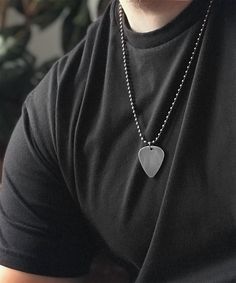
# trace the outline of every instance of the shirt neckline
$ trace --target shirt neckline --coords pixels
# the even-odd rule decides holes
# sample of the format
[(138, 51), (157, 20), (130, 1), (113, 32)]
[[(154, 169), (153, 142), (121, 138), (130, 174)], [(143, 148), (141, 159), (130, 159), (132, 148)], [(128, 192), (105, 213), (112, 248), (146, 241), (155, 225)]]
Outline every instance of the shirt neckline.
[[(195, 24), (199, 21), (203, 20), (203, 18), (209, 5), (209, 1), (203, 0), (193, 0), (179, 15), (166, 25), (159, 29), (150, 32), (142, 33), (136, 32), (132, 30), (129, 25), (127, 20), (125, 16), (124, 27), (124, 31), (127, 42), (133, 46), (139, 48), (150, 48), (159, 46), (168, 42), (184, 32)], [(119, 27), (119, 22), (118, 7), (120, 1), (116, 0), (114, 5), (116, 21)]]

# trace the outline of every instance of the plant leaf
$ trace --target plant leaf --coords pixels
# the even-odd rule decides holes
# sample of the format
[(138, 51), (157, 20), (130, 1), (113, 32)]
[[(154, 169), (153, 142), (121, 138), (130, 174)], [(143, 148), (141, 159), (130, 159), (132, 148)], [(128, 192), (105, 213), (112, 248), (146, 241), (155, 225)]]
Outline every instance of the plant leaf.
[(27, 43), (29, 42), (30, 36), (31, 35), (30, 31), (28, 27), (23, 25), (18, 25), (20, 26), (16, 26), (5, 28), (1, 30), (0, 31), (0, 65), (4, 62), (18, 57), (19, 56), (25, 51)]
[(29, 52), (25, 51), (22, 56), (10, 61), (5, 61), (0, 67), (0, 130), (0, 143), (2, 146), (6, 146), (10, 137), (12, 131), (20, 115), (21, 109), (22, 104), (26, 96), (32, 88), (31, 81), (35, 59)]

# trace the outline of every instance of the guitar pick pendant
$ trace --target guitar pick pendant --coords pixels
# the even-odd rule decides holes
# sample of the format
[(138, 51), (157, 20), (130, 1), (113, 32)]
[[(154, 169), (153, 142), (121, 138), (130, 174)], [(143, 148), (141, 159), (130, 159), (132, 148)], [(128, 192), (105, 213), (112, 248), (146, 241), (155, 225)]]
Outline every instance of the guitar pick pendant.
[(159, 170), (163, 162), (164, 158), (164, 152), (160, 147), (154, 146), (145, 146), (139, 150), (138, 157), (143, 169), (148, 176), (148, 177), (153, 178)]

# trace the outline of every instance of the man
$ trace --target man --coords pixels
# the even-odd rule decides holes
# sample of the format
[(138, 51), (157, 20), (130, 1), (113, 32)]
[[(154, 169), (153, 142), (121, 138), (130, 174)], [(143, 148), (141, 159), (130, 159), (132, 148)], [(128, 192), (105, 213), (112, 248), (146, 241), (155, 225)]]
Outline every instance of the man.
[[(124, 1), (113, 1), (103, 16), (91, 26), (85, 39), (70, 53), (57, 62), (49, 73), (25, 101), (21, 117), (12, 136), (4, 162), (3, 187), (1, 192), (0, 243), (0, 283), (22, 282), (37, 283), (79, 282), (84, 275), (88, 273), (92, 261), (98, 254), (103, 254), (113, 262), (112, 270), (122, 268), (128, 272), (130, 282), (141, 283), (164, 282), (189, 283), (193, 282), (226, 283), (236, 281), (236, 164), (235, 160), (236, 152), (236, 82), (235, 78), (236, 66), (236, 0), (153, 1)], [(91, 278), (90, 274), (84, 280), (104, 282), (108, 279)], [(128, 280), (121, 271), (120, 282)]]

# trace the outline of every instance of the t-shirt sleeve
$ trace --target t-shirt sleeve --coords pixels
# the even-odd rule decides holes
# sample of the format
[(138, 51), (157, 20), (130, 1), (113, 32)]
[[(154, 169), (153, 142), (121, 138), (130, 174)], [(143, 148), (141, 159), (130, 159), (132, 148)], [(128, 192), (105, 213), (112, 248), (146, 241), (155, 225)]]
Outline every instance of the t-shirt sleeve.
[(88, 272), (93, 253), (87, 224), (79, 208), (78, 204), (72, 196), (67, 184), (63, 177), (57, 157), (57, 146), (55, 128), (55, 116), (57, 85), (57, 68), (56, 64), (49, 73), (34, 91), (29, 95), (24, 104), (21, 116), (12, 135), (6, 154), (4, 164), (2, 188), (0, 194), (0, 264), (24, 272), (57, 277), (76, 277)]

